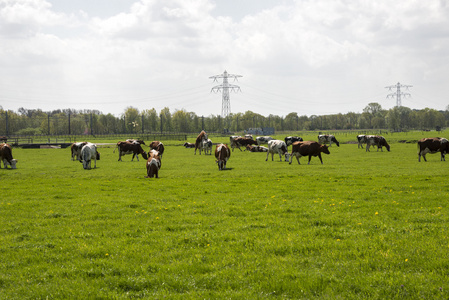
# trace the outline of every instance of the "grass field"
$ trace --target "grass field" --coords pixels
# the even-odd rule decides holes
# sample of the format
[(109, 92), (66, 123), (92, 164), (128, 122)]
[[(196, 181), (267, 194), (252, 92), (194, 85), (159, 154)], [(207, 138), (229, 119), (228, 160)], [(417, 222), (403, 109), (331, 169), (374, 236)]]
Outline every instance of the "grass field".
[[(307, 166), (307, 158), (301, 158), (301, 164), (280, 162), (278, 156), (265, 162), (266, 153), (232, 152), (225, 171), (219, 171), (212, 156), (193, 155), (193, 149), (185, 149), (180, 141), (163, 141), (166, 146), (158, 179), (143, 178), (146, 174), (144, 159), (132, 162), (128, 154), (120, 163), (112, 146), (99, 149), (101, 156), (96, 169), (84, 170), (81, 163), (70, 160), (70, 149), (13, 149), (13, 155), (18, 161), (16, 170), (0, 169), (3, 196), (0, 202), (0, 299), (121, 299), (125, 298), (170, 299), (257, 299), (270, 298), (313, 299), (449, 299), (448, 176), (449, 162), (440, 162), (439, 154), (427, 155), (428, 162), (418, 162), (416, 143), (391, 143), (391, 152), (365, 152), (353, 144), (342, 143), (340, 147), (332, 146), (330, 155), (323, 155), (324, 166), (315, 156)], [(416, 140), (424, 136), (420, 133), (390, 136), (391, 140)], [(343, 143), (355, 137), (337, 137)], [(227, 142), (226, 138), (213, 138), (213, 142)], [(304, 138), (316, 140), (316, 135)]]

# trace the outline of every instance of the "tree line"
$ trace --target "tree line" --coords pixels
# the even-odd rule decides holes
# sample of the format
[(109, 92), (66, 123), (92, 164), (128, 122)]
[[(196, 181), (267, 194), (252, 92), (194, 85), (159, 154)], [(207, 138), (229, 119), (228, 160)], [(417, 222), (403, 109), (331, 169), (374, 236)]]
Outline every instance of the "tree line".
[(415, 110), (405, 107), (395, 107), (388, 110), (383, 109), (379, 103), (369, 103), (361, 113), (350, 112), (345, 114), (321, 115), (306, 116), (293, 112), (285, 116), (271, 115), (265, 116), (249, 111), (242, 113), (234, 113), (224, 119), (219, 115), (199, 116), (193, 112), (188, 112), (183, 109), (172, 112), (167, 107), (158, 112), (154, 108), (141, 111), (133, 107), (127, 107), (122, 115), (116, 116), (95, 110), (80, 110), (68, 109), (45, 112), (39, 109), (30, 109), (20, 108), (17, 112), (0, 108), (0, 135), (67, 135), (100, 134), (181, 133), (194, 133), (203, 130), (214, 132), (241, 132), (250, 128), (272, 127), (276, 131), (327, 130), (351, 130), (388, 129), (392, 131), (423, 130), (429, 130), (443, 128), (449, 124), (449, 105), (444, 112), (429, 108)]

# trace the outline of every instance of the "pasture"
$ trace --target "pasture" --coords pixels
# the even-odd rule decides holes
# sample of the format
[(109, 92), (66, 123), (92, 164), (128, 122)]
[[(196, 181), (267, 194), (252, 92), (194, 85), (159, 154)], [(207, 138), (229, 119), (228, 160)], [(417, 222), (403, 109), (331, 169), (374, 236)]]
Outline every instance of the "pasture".
[[(418, 162), (416, 143), (399, 143), (395, 141), (437, 136), (433, 133), (391, 137), (391, 152), (368, 152), (345, 142), (355, 137), (337, 137), (342, 145), (330, 147), (330, 155), (323, 155), (323, 166), (315, 156), (308, 166), (306, 157), (300, 158), (301, 164), (280, 162), (278, 156), (265, 162), (266, 153), (232, 152), (225, 171), (219, 171), (213, 156), (193, 155), (194, 149), (185, 149), (180, 141), (162, 141), (166, 146), (158, 179), (146, 179), (145, 160), (131, 161), (131, 155), (125, 155), (120, 163), (112, 146), (99, 146), (101, 156), (96, 169), (84, 170), (81, 163), (70, 160), (70, 149), (13, 149), (13, 155), (18, 161), (16, 170), (0, 169), (3, 195), (0, 204), (0, 299), (113, 299), (136, 298), (159, 299), (262, 299), (266, 298), (313, 299), (449, 299), (449, 255), (448, 209), (449, 189), (448, 176), (449, 162), (440, 162), (439, 154), (427, 155), (428, 162)], [(212, 141), (229, 143), (228, 138), (211, 137)], [(304, 138), (316, 140), (315, 134)]]

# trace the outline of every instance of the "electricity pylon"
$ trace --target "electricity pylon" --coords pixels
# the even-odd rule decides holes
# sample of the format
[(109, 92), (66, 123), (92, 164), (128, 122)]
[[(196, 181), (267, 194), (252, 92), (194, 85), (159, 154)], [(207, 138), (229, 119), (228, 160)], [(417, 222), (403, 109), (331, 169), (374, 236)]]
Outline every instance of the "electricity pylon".
[(213, 79), (214, 79), (214, 83), (216, 81), (218, 82), (217, 78), (223, 78), (223, 83), (220, 85), (215, 86), (210, 90), (216, 93), (220, 91), (222, 91), (222, 113), (221, 111), (222, 118), (224, 118), (228, 117), (231, 112), (230, 105), (230, 100), (229, 91), (233, 91), (236, 92), (241, 91), (240, 87), (236, 85), (230, 84), (228, 82), (228, 78), (234, 78), (235, 81), (239, 77), (243, 77), (240, 75), (228, 74), (226, 70), (225, 70), (223, 74), (212, 76), (208, 78)]
[(399, 107), (401, 106), (401, 97), (404, 96), (404, 97), (411, 96), (411, 94), (409, 93), (405, 93), (401, 92), (401, 88), (405, 88), (408, 90), (409, 87), (412, 87), (412, 85), (403, 85), (398, 82), (396, 85), (388, 86), (384, 88), (388, 88), (391, 92), (393, 87), (394, 89), (396, 86), (396, 92), (387, 95), (387, 98), (392, 98), (396, 97), (396, 106)]

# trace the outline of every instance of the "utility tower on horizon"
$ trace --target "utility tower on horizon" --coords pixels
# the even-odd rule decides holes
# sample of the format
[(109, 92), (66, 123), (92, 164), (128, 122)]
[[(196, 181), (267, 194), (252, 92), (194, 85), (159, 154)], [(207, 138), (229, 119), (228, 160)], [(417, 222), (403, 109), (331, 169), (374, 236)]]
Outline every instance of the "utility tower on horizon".
[(392, 91), (393, 88), (396, 88), (396, 92), (391, 93), (387, 95), (387, 98), (392, 98), (396, 97), (396, 106), (398, 107), (402, 106), (401, 101), (401, 97), (404, 96), (404, 97), (411, 96), (411, 95), (412, 94), (408, 93), (401, 92), (401, 88), (405, 88), (408, 90), (409, 87), (412, 87), (412, 85), (403, 85), (398, 82), (396, 85), (393, 85), (385, 87)]
[(233, 91), (236, 92), (241, 91), (239, 86), (231, 84), (229, 84), (228, 79), (229, 78), (234, 78), (236, 81), (238, 77), (242, 77), (242, 75), (228, 74), (226, 70), (225, 70), (223, 74), (208, 77), (211, 79), (214, 79), (214, 83), (216, 81), (218, 82), (217, 78), (223, 78), (223, 83), (220, 85), (215, 86), (210, 90), (216, 93), (217, 93), (222, 90), (222, 113), (221, 111), (222, 118), (224, 118), (228, 117), (231, 112), (230, 105), (230, 100), (229, 91)]

